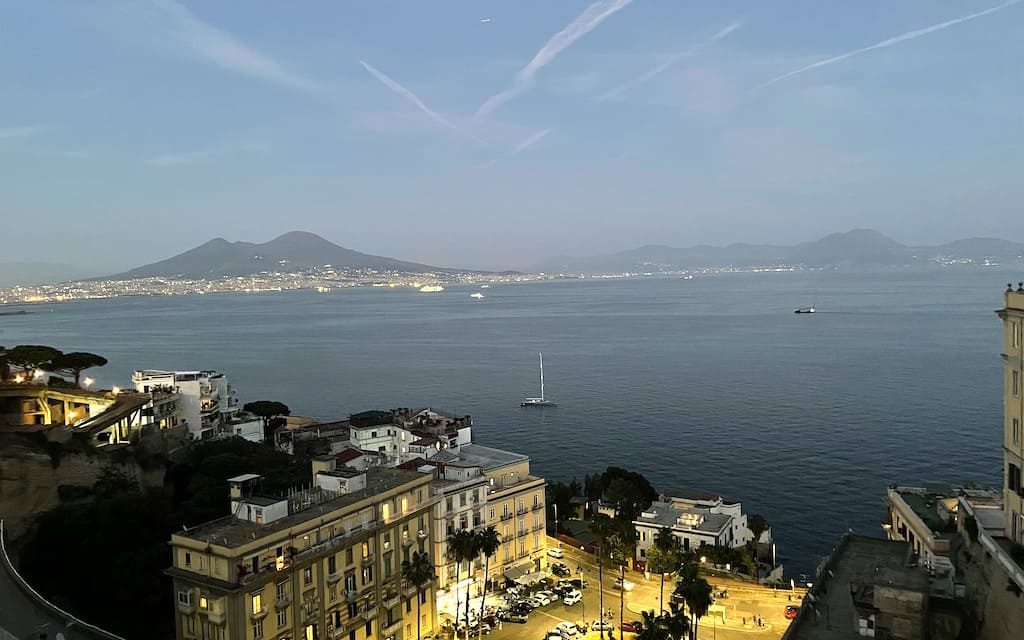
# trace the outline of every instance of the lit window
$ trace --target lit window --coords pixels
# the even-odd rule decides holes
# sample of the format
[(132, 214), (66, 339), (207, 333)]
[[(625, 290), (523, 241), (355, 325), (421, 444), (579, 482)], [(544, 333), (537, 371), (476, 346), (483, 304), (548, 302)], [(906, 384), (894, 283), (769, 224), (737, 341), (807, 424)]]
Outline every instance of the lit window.
[(251, 594), (252, 613), (258, 613), (263, 610), (262, 603), (262, 591)]
[(200, 596), (199, 603), (199, 605), (200, 609), (204, 609), (205, 610), (209, 608), (208, 600), (206, 596)]

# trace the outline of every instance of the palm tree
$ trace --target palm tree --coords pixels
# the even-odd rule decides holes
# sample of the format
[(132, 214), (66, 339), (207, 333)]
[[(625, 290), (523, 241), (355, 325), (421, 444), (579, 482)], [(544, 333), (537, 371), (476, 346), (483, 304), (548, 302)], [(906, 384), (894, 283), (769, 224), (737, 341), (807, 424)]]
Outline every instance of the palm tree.
[(607, 541), (609, 557), (612, 562), (619, 564), (620, 574), (620, 582), (619, 586), (620, 600), (619, 632), (620, 640), (622, 640), (623, 636), (622, 625), (624, 613), (625, 573), (625, 569), (627, 561), (626, 555), (628, 550), (628, 544), (624, 536), (618, 532), (612, 534)]
[(671, 601), (669, 613), (664, 613), (659, 617), (669, 636), (673, 640), (683, 640), (687, 636), (690, 629), (689, 621), (685, 612), (677, 603)]
[[(485, 529), (474, 534), (476, 541), (476, 545), (480, 553), (484, 554), (485, 560), (484, 587), (483, 595), (480, 608), (481, 618), (483, 614), (489, 578), (489, 564), (490, 558), (496, 554), (500, 547), (501, 543), (500, 536), (494, 526), (488, 526)], [(478, 639), (482, 637), (482, 633), (483, 625), (481, 624), (478, 630)]]
[(596, 539), (597, 543), (597, 558), (599, 574), (598, 590), (599, 596), (599, 606), (600, 612), (599, 619), (604, 620), (605, 610), (603, 606), (603, 561), (608, 549), (607, 540), (614, 530), (615, 524), (613, 520), (605, 514), (597, 513), (593, 517), (589, 525), (589, 529)]
[(403, 561), (401, 567), (402, 578), (409, 584), (416, 587), (417, 597), (417, 640), (421, 638), (421, 614), (420, 609), (424, 587), (432, 583), (436, 578), (433, 565), (426, 553), (414, 551), (408, 560)]
[(663, 624), (660, 616), (656, 616), (653, 611), (642, 611), (641, 631), (635, 636), (636, 640), (670, 640), (669, 635)]
[(687, 604), (694, 619), (692, 626), (693, 639), (696, 640), (697, 636), (699, 619), (706, 615), (712, 603), (712, 586), (702, 577), (691, 583)]
[(663, 596), (664, 592), (665, 574), (674, 571), (680, 562), (680, 556), (678, 552), (679, 542), (668, 527), (664, 527), (654, 536), (654, 545), (648, 549), (648, 567), (660, 575), (659, 606), (659, 616), (664, 614)]
[[(470, 550), (472, 545), (471, 532), (459, 529), (449, 534), (447, 540), (447, 552), (449, 559), (455, 562), (456, 566), (456, 585), (460, 582), (461, 570), (461, 563), (465, 560), (470, 557)], [(456, 586), (456, 601), (455, 621), (458, 625), (460, 604), (458, 596), (458, 591)], [(466, 623), (468, 628), (468, 587), (467, 590), (467, 619)]]

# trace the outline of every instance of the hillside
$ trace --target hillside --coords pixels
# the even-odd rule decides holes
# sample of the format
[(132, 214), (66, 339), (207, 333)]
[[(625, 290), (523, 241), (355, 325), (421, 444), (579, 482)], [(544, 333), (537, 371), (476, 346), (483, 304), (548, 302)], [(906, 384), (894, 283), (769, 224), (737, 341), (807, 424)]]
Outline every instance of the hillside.
[(951, 263), (966, 263), (983, 264), (986, 260), (1006, 266), (1019, 266), (1024, 260), (1024, 244), (992, 238), (976, 238), (960, 240), (937, 246), (911, 246), (900, 243), (874, 230), (859, 229), (847, 232), (831, 234), (820, 239), (791, 246), (744, 244), (734, 244), (718, 247), (704, 245), (685, 248), (678, 248), (661, 245), (650, 245), (608, 255), (577, 258), (564, 257), (548, 261), (536, 267), (536, 271), (572, 273), (598, 273), (651, 272), (708, 268), (746, 268), (776, 266), (854, 269), (931, 267)]
[(112, 279), (126, 279), (156, 277), (209, 278), (246, 275), (270, 271), (296, 271), (328, 265), (338, 268), (358, 269), (363, 268), (409, 272), (444, 271), (435, 267), (374, 255), (366, 254), (336, 245), (315, 234), (299, 231), (290, 231), (266, 243), (230, 242), (222, 238), (217, 238), (195, 248), (170, 258), (108, 277)]

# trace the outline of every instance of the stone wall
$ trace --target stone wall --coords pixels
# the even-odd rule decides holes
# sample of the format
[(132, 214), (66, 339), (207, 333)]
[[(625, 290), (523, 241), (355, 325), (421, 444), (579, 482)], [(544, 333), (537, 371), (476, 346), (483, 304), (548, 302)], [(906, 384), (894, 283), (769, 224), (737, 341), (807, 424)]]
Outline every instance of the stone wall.
[(954, 549), (958, 579), (965, 584), (965, 599), (967, 608), (977, 627), (977, 640), (1020, 640), (1024, 627), (1024, 596), (1009, 587), (1011, 583), (1008, 575), (1002, 565), (978, 542), (969, 542), (966, 536), (959, 536), (960, 540)]

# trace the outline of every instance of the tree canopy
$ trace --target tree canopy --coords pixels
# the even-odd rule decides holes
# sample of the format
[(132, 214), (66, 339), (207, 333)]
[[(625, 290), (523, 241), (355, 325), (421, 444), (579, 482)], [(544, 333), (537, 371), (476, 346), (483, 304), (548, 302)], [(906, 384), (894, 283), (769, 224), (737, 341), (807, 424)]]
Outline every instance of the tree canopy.
[(632, 522), (643, 510), (647, 509), (658, 496), (657, 492), (646, 478), (641, 474), (617, 467), (609, 466), (606, 471), (595, 476), (587, 476), (585, 480), (585, 488), (588, 496), (594, 499), (602, 498), (613, 503), (616, 508), (616, 517), (627, 522)]
[(6, 352), (6, 359), (9, 364), (16, 366), (27, 372), (33, 372), (38, 369), (45, 368), (46, 365), (63, 353), (56, 348), (44, 345), (19, 345), (12, 348)]
[(263, 422), (264, 434), (264, 440), (273, 443), (273, 430), (282, 424), (281, 417), (290, 415), (290, 409), (286, 404), (276, 401), (260, 400), (247, 403), (243, 406), (243, 410), (253, 414), (261, 418)]
[(87, 352), (71, 352), (59, 354), (40, 367), (45, 370), (74, 377), (75, 386), (79, 385), (81, 374), (84, 370), (94, 367), (101, 367), (107, 364), (108, 360), (102, 356)]

